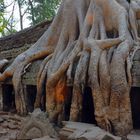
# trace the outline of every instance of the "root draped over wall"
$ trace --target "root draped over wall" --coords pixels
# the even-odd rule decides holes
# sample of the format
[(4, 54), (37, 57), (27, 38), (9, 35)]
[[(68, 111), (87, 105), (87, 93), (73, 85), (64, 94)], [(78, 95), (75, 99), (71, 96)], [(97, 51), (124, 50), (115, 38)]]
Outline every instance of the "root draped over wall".
[[(13, 77), (13, 83), (15, 91), (15, 99), (17, 112), (22, 115), (27, 113), (26, 102), (25, 104), (24, 93), (22, 82), (22, 76), (29, 64), (38, 59), (45, 58), (41, 65), (37, 80), (37, 91), (38, 91), (35, 104), (35, 108), (40, 107), (40, 103), (43, 87), (46, 87), (46, 110), (49, 116), (49, 120), (52, 122), (59, 122), (63, 120), (63, 109), (65, 100), (67, 96), (67, 84), (70, 80), (73, 84), (72, 100), (70, 112), (70, 121), (81, 121), (82, 99), (85, 86), (89, 86), (92, 91), (93, 101), (95, 109), (95, 114), (96, 120), (99, 126), (117, 135), (123, 136), (128, 134), (133, 129), (132, 121), (132, 117), (130, 100), (130, 96), (129, 94), (132, 80), (131, 79), (131, 69), (133, 54), (137, 48), (140, 40), (138, 36), (138, 20), (140, 17), (140, 5), (139, 1), (135, 0), (130, 3), (125, 0), (64, 0), (61, 5), (57, 14), (49, 28), (33, 46), (18, 56), (14, 61), (4, 72), (0, 74), (0, 81), (4, 81), (7, 77)], [(3, 66), (5, 61), (1, 61), (0, 66), (1, 68)]]

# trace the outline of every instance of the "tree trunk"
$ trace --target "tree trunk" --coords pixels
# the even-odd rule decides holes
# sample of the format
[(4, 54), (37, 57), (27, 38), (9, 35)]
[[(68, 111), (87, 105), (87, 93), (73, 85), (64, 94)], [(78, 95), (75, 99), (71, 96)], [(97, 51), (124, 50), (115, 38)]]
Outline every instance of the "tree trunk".
[(22, 9), (21, 6), (22, 6), (20, 0), (16, 1), (18, 2), (19, 12), (20, 23), (20, 27), (22, 31), (23, 29), (23, 17), (21, 9)]
[(134, 44), (138, 44), (139, 42), (137, 20), (139, 18), (140, 10), (138, 1), (134, 1), (129, 4), (126, 0), (66, 0), (62, 2), (59, 10), (50, 27), (34, 45), (26, 51), (19, 55), (15, 60), (0, 76), (1, 81), (9, 77), (13, 76), (13, 84), (15, 88), (16, 97), (16, 105), (17, 111), (21, 114), (27, 113), (22, 88), (22, 75), (25, 68), (31, 62), (44, 57), (44, 60), (39, 71), (37, 83), (38, 91), (35, 106), (39, 107), (42, 94), (42, 87), (46, 86), (46, 109), (50, 121), (54, 122), (58, 122), (63, 119), (63, 112), (64, 104), (67, 94), (66, 81), (68, 80), (73, 81), (73, 90), (70, 116), (70, 120), (75, 121), (80, 121), (82, 105), (82, 94), (85, 86), (91, 87), (92, 91), (93, 101), (95, 109), (95, 115), (97, 123), (100, 127), (109, 131), (117, 135), (123, 136), (128, 134), (132, 129), (132, 117), (130, 101), (131, 73), (130, 74), (131, 63), (129, 58), (131, 57), (130, 53), (134, 51), (136, 47)]
[(35, 20), (34, 13), (34, 9), (33, 4), (31, 0), (28, 0), (28, 2), (30, 6), (31, 10), (31, 14), (32, 16), (31, 17), (33, 25), (35, 25)]

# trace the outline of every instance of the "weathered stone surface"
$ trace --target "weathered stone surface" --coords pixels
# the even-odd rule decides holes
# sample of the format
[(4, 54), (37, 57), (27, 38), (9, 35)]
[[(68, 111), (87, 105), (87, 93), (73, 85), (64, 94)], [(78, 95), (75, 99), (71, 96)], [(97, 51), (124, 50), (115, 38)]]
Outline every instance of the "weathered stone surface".
[(23, 47), (26, 44), (31, 44), (35, 43), (48, 28), (50, 26), (51, 22), (52, 21), (47, 21), (43, 22), (37, 25), (23, 30), (15, 34), (11, 35), (1, 38), (0, 39), (0, 52), (2, 51), (11, 50), (11, 49)]
[(139, 56), (140, 52), (140, 48), (138, 51), (137, 49), (137, 53), (136, 51), (134, 58), (132, 59), (135, 61), (140, 61), (140, 54)]
[(8, 132), (5, 130), (0, 130), (0, 137), (6, 135)]
[[(43, 112), (39, 109), (35, 109), (37, 110), (33, 110), (35, 111), (29, 116), (28, 117), (23, 123), (20, 131), (17, 137), (17, 139), (30, 139), (42, 137), (46, 136), (55, 137), (53, 138), (57, 137), (57, 133), (56, 132), (52, 126), (49, 122), (47, 118), (47, 114)], [(34, 134), (35, 132), (35, 136)]]
[(45, 137), (34, 139), (32, 140), (57, 140), (59, 139), (50, 138), (49, 136), (45, 136)]
[(0, 118), (0, 123), (3, 123), (4, 121), (4, 120), (1, 116)]
[(43, 137), (42, 136), (41, 132), (38, 128), (34, 127), (30, 129), (26, 134), (27, 137), (31, 139)]
[(12, 124), (8, 124), (7, 128), (8, 126), (8, 128), (13, 130), (18, 129), (18, 126), (11, 123)]
[[(37, 79), (37, 74), (39, 70), (41, 62), (42, 62), (42, 60), (38, 60), (34, 62), (32, 62), (32, 63), (27, 70), (27, 71), (23, 76), (22, 80), (24, 84), (29, 85), (36, 85), (37, 80), (36, 77)], [(132, 86), (138, 86), (139, 88), (140, 84), (140, 70), (139, 72), (140, 66), (140, 61), (134, 61), (132, 69)], [(7, 84), (12, 84), (11, 81), (11, 79), (9, 79), (4, 83)], [(69, 83), (69, 85), (72, 85), (72, 83)], [(0, 56), (1, 58), (1, 53)]]
[(134, 130), (127, 136), (128, 140), (140, 140), (140, 130)]
[[(8, 65), (4, 68), (4, 69), (10, 65), (12, 63), (16, 56), (20, 54), (26, 50), (34, 44), (48, 28), (50, 26), (51, 22), (52, 21), (46, 21), (37, 25), (26, 29), (19, 32), (15, 34), (11, 35), (1, 38), (0, 39), (0, 60), (3, 59), (8, 59), (9, 61)], [(23, 77), (23, 83), (26, 83), (26, 85), (36, 85), (36, 79), (37, 73), (39, 69), (39, 64), (41, 64), (37, 62), (32, 64), (28, 72)], [(5, 83), (9, 84), (13, 83), (11, 81), (11, 79), (7, 79)], [(1, 101), (0, 102), (0, 109), (1, 107)], [(1, 100), (2, 98), (0, 98), (0, 99)], [(0, 95), (1, 96), (1, 92)]]
[(8, 122), (4, 122), (1, 126), (6, 129), (8, 128)]
[(64, 122), (64, 126), (60, 132), (60, 139), (63, 140), (77, 140), (75, 139), (82, 140), (121, 140), (121, 138), (119, 137), (114, 136), (108, 132), (107, 132), (103, 130), (98, 127), (94, 126), (96, 125), (82, 123), (74, 122)]
[(128, 140), (140, 140), (140, 136), (138, 135), (128, 135), (127, 139), (128, 137)]
[(5, 59), (5, 58), (11, 61), (18, 55), (25, 51), (26, 50), (30, 47), (31, 47), (32, 44), (25, 44), (25, 45), (19, 48), (13, 48), (5, 51), (1, 51), (0, 54), (0, 59)]
[(12, 114), (9, 113), (9, 114), (6, 112), (0, 112), (0, 117), (4, 119), (4, 122), (0, 123), (0, 140), (7, 140), (5, 139), (10, 140), (16, 140), (16, 137), (18, 132), (21, 125), (19, 122), (21, 121), (19, 120), (23, 120), (23, 117), (22, 117)]

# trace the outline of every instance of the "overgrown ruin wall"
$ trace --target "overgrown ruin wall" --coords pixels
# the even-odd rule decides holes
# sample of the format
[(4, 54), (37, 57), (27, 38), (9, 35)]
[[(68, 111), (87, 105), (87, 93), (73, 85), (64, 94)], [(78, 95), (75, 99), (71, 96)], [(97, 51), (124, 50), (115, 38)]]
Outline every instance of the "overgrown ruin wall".
[[(9, 64), (6, 66), (10, 65), (16, 56), (20, 54), (26, 50), (34, 44), (48, 28), (50, 26), (51, 22), (52, 21), (45, 21), (33, 27), (29, 28), (28, 28), (13, 35), (5, 36), (7, 37), (0, 38), (0, 60), (2, 59), (6, 59), (10, 60)], [(39, 60), (32, 63), (27, 70), (27, 74), (26, 72), (24, 76), (23, 74), (23, 83), (26, 85), (36, 85), (36, 79), (37, 73), (39, 70), (39, 65), (41, 64), (42, 60)], [(132, 86), (136, 87), (140, 87), (140, 70), (139, 72), (140, 66), (140, 50), (138, 50), (135, 55), (133, 61), (132, 74), (133, 82)], [(11, 84), (11, 83), (10, 79), (3, 84)]]
[[(12, 62), (16, 56), (20, 54), (26, 50), (36, 42), (39, 38), (48, 28), (51, 23), (50, 21), (46, 21), (42, 23), (41, 23), (36, 26), (26, 29), (17, 33), (13, 35), (8, 36), (0, 39), (0, 60), (5, 58), (9, 60), (10, 60), (10, 62), (6, 67), (12, 63)], [(35, 85), (36, 87), (36, 82), (37, 72), (39, 71), (39, 67), (42, 61), (43, 60), (38, 60), (34, 62), (26, 69), (26, 73), (23, 76), (22, 81), (25, 86), (28, 86), (27, 89), (28, 90), (32, 89)], [(140, 70), (139, 72), (140, 66), (140, 50), (138, 50), (135, 55), (133, 60), (132, 75), (132, 79), (133, 83), (132, 86), (135, 87), (140, 87)], [(3, 83), (0, 83), (0, 109), (4, 108), (2, 104), (3, 94), (4, 85), (11, 85), (12, 83), (10, 78)], [(71, 84), (70, 82), (68, 86), (72, 86), (72, 82)], [(33, 110), (32, 109), (31, 107), (29, 111)], [(32, 88), (29, 87), (32, 86)], [(35, 92), (35, 89), (34, 90)]]

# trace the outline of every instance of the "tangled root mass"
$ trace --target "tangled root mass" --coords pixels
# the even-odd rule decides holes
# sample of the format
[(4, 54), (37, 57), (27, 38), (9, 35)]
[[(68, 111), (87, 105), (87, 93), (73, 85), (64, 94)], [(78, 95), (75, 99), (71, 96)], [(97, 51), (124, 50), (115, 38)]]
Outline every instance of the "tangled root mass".
[[(29, 49), (18, 56), (15, 60), (4, 72), (0, 74), (0, 81), (4, 81), (7, 77), (13, 77), (13, 83), (15, 91), (15, 99), (17, 112), (22, 115), (27, 113), (26, 103), (24, 97), (24, 91), (22, 83), (22, 76), (26, 67), (33, 61), (43, 58), (45, 58), (41, 65), (37, 80), (37, 95), (35, 104), (35, 108), (40, 107), (40, 102), (42, 94), (42, 87), (46, 87), (46, 110), (49, 116), (49, 120), (52, 122), (57, 122), (63, 120), (63, 108), (65, 100), (67, 96), (67, 83), (71, 81), (73, 85), (72, 100), (70, 111), (70, 121), (79, 121), (81, 117), (82, 103), (82, 96), (85, 86), (89, 86), (92, 91), (93, 101), (95, 109), (95, 115), (97, 123), (100, 127), (109, 131), (117, 135), (125, 135), (129, 133), (132, 128), (132, 117), (129, 93), (131, 85), (131, 69), (133, 52), (138, 46), (140, 39), (138, 35), (138, 21), (140, 17), (140, 2), (137, 0), (132, 1), (130, 4), (125, 0), (63, 0), (59, 10), (50, 27), (36, 43)], [(0, 63), (0, 67), (2, 67), (6, 61)], [(76, 70), (73, 72), (74, 67)]]

